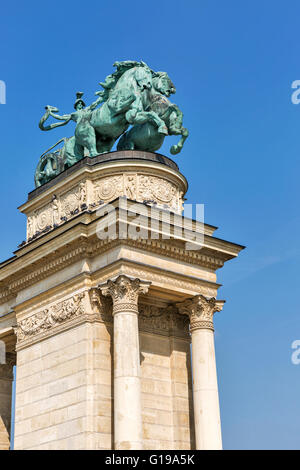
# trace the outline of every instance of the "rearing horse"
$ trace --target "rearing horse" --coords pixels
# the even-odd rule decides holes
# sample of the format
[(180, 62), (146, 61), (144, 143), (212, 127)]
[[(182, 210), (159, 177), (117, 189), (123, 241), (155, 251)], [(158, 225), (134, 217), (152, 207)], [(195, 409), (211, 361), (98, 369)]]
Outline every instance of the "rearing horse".
[[(75, 161), (84, 157), (84, 148), (88, 149), (91, 156), (110, 151), (115, 142), (128, 128), (130, 124), (136, 125), (148, 122), (156, 127), (159, 134), (168, 135), (168, 130), (164, 122), (155, 111), (145, 111), (145, 100), (143, 96), (152, 86), (153, 71), (143, 62), (134, 64), (139, 64), (124, 69), (123, 62), (117, 64), (118, 71), (106, 78), (106, 82), (101, 85), (105, 87), (105, 92), (96, 92), (100, 97), (84, 110), (85, 105), (82, 99), (82, 93), (76, 94), (81, 97), (75, 102), (77, 112), (61, 116), (55, 113), (57, 109), (50, 106), (46, 106), (46, 112), (40, 121), (39, 125), (42, 130), (48, 130), (66, 124), (71, 120), (76, 121), (74, 150)], [(49, 116), (64, 122), (43, 126)], [(95, 108), (104, 101), (103, 106)]]
[[(175, 92), (176, 90), (168, 75), (164, 72), (159, 72), (154, 75), (152, 88), (147, 90), (146, 102), (148, 103), (148, 108), (163, 120), (168, 130), (168, 135), (180, 135), (182, 136), (178, 144), (172, 146), (170, 152), (174, 155), (180, 152), (189, 134), (187, 129), (182, 126), (183, 118), (183, 114), (177, 106), (169, 101), (166, 97)], [(163, 143), (165, 136), (158, 132), (157, 126), (148, 121), (142, 124), (133, 126), (129, 131), (122, 135), (117, 147), (118, 150), (143, 150), (153, 152), (159, 149)]]

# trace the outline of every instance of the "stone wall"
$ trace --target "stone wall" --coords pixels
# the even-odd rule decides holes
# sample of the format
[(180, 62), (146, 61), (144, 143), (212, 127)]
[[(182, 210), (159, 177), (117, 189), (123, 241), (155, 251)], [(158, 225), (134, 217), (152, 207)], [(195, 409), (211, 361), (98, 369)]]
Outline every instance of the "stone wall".
[(191, 403), (192, 389), (190, 369), (190, 345), (189, 338), (183, 339), (145, 333), (141, 333), (141, 364), (142, 388), (143, 443), (145, 449), (191, 449), (194, 445), (193, 424), (192, 407)]
[(18, 376), (16, 394), (15, 449), (76, 449), (111, 448), (111, 432), (112, 428), (111, 415), (111, 351), (110, 330), (103, 324), (96, 324), (86, 323), (53, 336), (19, 351), (17, 368)]
[[(15, 436), (15, 449), (113, 449), (113, 383), (112, 360), (112, 318), (104, 322), (86, 322), (41, 340), (18, 351), (16, 401)], [(176, 314), (153, 306), (141, 306), (140, 326), (142, 399), (143, 443), (145, 449), (193, 449), (193, 423), (191, 398), (190, 355), (190, 340), (187, 328), (177, 332), (183, 337), (177, 337), (172, 334)], [(149, 316), (149, 312), (156, 313), (154, 317)], [(179, 317), (180, 322), (185, 317)]]

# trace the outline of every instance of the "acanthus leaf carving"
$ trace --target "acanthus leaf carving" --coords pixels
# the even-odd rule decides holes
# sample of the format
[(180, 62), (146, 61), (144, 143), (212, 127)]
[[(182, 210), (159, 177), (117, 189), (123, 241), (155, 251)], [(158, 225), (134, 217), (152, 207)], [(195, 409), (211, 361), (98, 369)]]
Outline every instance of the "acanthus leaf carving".
[(104, 296), (110, 296), (113, 301), (113, 314), (123, 310), (128, 310), (137, 311), (137, 307), (138, 299), (139, 295), (147, 293), (150, 283), (148, 282), (144, 282), (137, 278), (133, 279), (125, 275), (120, 275), (114, 280), (109, 280), (104, 284), (100, 285), (99, 287), (101, 291)]
[(191, 299), (178, 303), (177, 307), (180, 313), (184, 315), (188, 315), (190, 319), (191, 331), (202, 328), (214, 330), (213, 320), (213, 316), (216, 311), (221, 311), (223, 305), (214, 298), (215, 297), (207, 298), (202, 295), (197, 295)]

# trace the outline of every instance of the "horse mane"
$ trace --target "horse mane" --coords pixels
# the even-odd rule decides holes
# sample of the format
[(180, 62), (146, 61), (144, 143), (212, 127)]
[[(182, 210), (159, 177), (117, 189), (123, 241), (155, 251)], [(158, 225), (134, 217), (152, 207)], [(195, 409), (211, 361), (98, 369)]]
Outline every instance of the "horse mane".
[(142, 61), (138, 62), (136, 61), (128, 60), (126, 61), (116, 62), (112, 65), (117, 68), (116, 71), (106, 77), (105, 82), (100, 82), (100, 85), (107, 90), (110, 91), (114, 88), (118, 81), (124, 74), (126, 72), (135, 67), (147, 67), (154, 75), (154, 72), (150, 69), (146, 63)]

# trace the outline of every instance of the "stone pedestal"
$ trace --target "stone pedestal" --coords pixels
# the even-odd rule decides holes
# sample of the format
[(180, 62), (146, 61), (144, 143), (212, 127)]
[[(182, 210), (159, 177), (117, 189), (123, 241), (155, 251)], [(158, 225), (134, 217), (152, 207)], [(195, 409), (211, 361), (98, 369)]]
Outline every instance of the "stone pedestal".
[[(236, 257), (243, 247), (214, 237), (215, 227), (189, 220), (189, 230), (182, 230), (182, 203), (188, 184), (174, 162), (162, 155), (127, 150), (82, 160), (48, 183), (29, 194), (28, 200), (20, 209), (27, 217), (27, 238), (11, 258), (2, 264), (0, 270), (0, 334), (8, 319), (17, 332), (17, 363), (15, 449), (169, 449), (220, 448), (221, 444), (217, 382), (213, 346), (212, 315), (223, 303), (215, 300), (219, 286), (215, 273), (226, 261)], [(209, 323), (194, 323), (194, 316), (202, 315), (205, 303), (211, 306)], [(192, 339), (194, 388), (192, 385), (190, 347)], [(200, 235), (190, 250), (191, 233)]]

